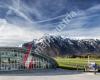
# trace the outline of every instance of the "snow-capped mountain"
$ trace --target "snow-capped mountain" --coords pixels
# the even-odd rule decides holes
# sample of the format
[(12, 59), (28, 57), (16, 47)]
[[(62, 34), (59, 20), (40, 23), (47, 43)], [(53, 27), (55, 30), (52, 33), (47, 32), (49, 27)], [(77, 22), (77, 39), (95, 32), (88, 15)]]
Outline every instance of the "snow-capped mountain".
[[(37, 52), (38, 54), (37, 50), (41, 52), (38, 53), (42, 53), (50, 56), (65, 56), (70, 55), (68, 56), (79, 55), (77, 56), (84, 55), (92, 54), (95, 55), (100, 55), (100, 40), (96, 39), (95, 40), (93, 39), (84, 39), (78, 40), (66, 38), (65, 39), (60, 36), (43, 36), (43, 37), (37, 40), (33, 40), (33, 46), (34, 44), (33, 50)], [(23, 44), (23, 46), (24, 46), (28, 47), (26, 46), (31, 42)]]

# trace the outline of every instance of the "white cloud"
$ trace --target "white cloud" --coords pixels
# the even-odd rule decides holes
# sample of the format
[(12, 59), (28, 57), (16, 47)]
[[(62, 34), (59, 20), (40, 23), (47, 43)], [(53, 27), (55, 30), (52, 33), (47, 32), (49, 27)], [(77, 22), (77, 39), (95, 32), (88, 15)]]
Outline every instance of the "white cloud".
[[(62, 35), (64, 37), (75, 38), (82, 39), (86, 38), (93, 39), (100, 39), (100, 25), (97, 20), (98, 26), (95, 22), (94, 24), (96, 25), (92, 25), (93, 27), (87, 25), (93, 23), (91, 19), (93, 19), (93, 18), (96, 14), (99, 18), (100, 16), (98, 13), (99, 10), (100, 12), (100, 5), (95, 5), (97, 6), (94, 6), (84, 11), (81, 11), (81, 13), (78, 13), (78, 16), (72, 19), (68, 25), (66, 25), (66, 27), (60, 32), (54, 32), (51, 34), (58, 35)], [(95, 13), (96, 11), (97, 13), (98, 14)]]
[(34, 29), (30, 29), (29, 27), (24, 28), (26, 27), (22, 27), (7, 23), (7, 21), (1, 19), (0, 22), (0, 46), (17, 46), (25, 42), (30, 41), (31, 41), (35, 38), (41, 38), (39, 37), (43, 36), (43, 32), (42, 32), (38, 30), (38, 31)]
[(100, 10), (100, 4), (97, 5), (92, 7), (88, 9), (87, 10), (87, 11), (92, 12), (94, 12)]

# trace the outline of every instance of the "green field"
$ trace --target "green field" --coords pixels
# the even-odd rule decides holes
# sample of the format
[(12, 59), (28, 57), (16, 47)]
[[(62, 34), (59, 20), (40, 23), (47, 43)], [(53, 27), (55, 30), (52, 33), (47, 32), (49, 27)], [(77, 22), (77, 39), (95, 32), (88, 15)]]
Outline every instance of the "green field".
[[(60, 68), (69, 69), (73, 70), (71, 69), (75, 70), (79, 69), (80, 70), (84, 70), (87, 65), (88, 61), (88, 59), (89, 58), (70, 58), (62, 57), (64, 58), (60, 57), (58, 57), (54, 59), (57, 61), (57, 62)], [(93, 61), (95, 61), (97, 65), (100, 65), (100, 59), (94, 59), (93, 58), (89, 59), (89, 61), (95, 62)]]

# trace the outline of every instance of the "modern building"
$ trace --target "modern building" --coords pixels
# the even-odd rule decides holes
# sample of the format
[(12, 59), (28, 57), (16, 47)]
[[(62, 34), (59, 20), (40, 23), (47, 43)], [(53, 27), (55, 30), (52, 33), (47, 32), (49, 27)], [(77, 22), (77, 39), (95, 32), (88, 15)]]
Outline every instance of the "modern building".
[(0, 71), (4, 71), (15, 70), (23, 70), (28, 69), (26, 70), (31, 69), (43, 69), (56, 68), (57, 66), (57, 65), (56, 61), (49, 57), (43, 54), (39, 54), (33, 53), (34, 52), (30, 50), (25, 48), (17, 47), (0, 47)]

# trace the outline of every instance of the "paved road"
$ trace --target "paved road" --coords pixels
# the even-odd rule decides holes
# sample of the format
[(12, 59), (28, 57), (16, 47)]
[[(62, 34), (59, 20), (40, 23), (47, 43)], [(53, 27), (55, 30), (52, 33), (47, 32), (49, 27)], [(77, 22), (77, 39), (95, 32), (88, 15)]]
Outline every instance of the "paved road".
[(20, 73), (12, 74), (14, 73), (8, 74), (9, 73), (5, 74), (0, 74), (0, 80), (100, 80), (100, 73), (98, 73), (95, 75), (92, 73), (86, 73), (79, 71), (72, 71), (66, 70), (58, 69), (56, 70), (52, 70), (38, 71), (26, 73)]

